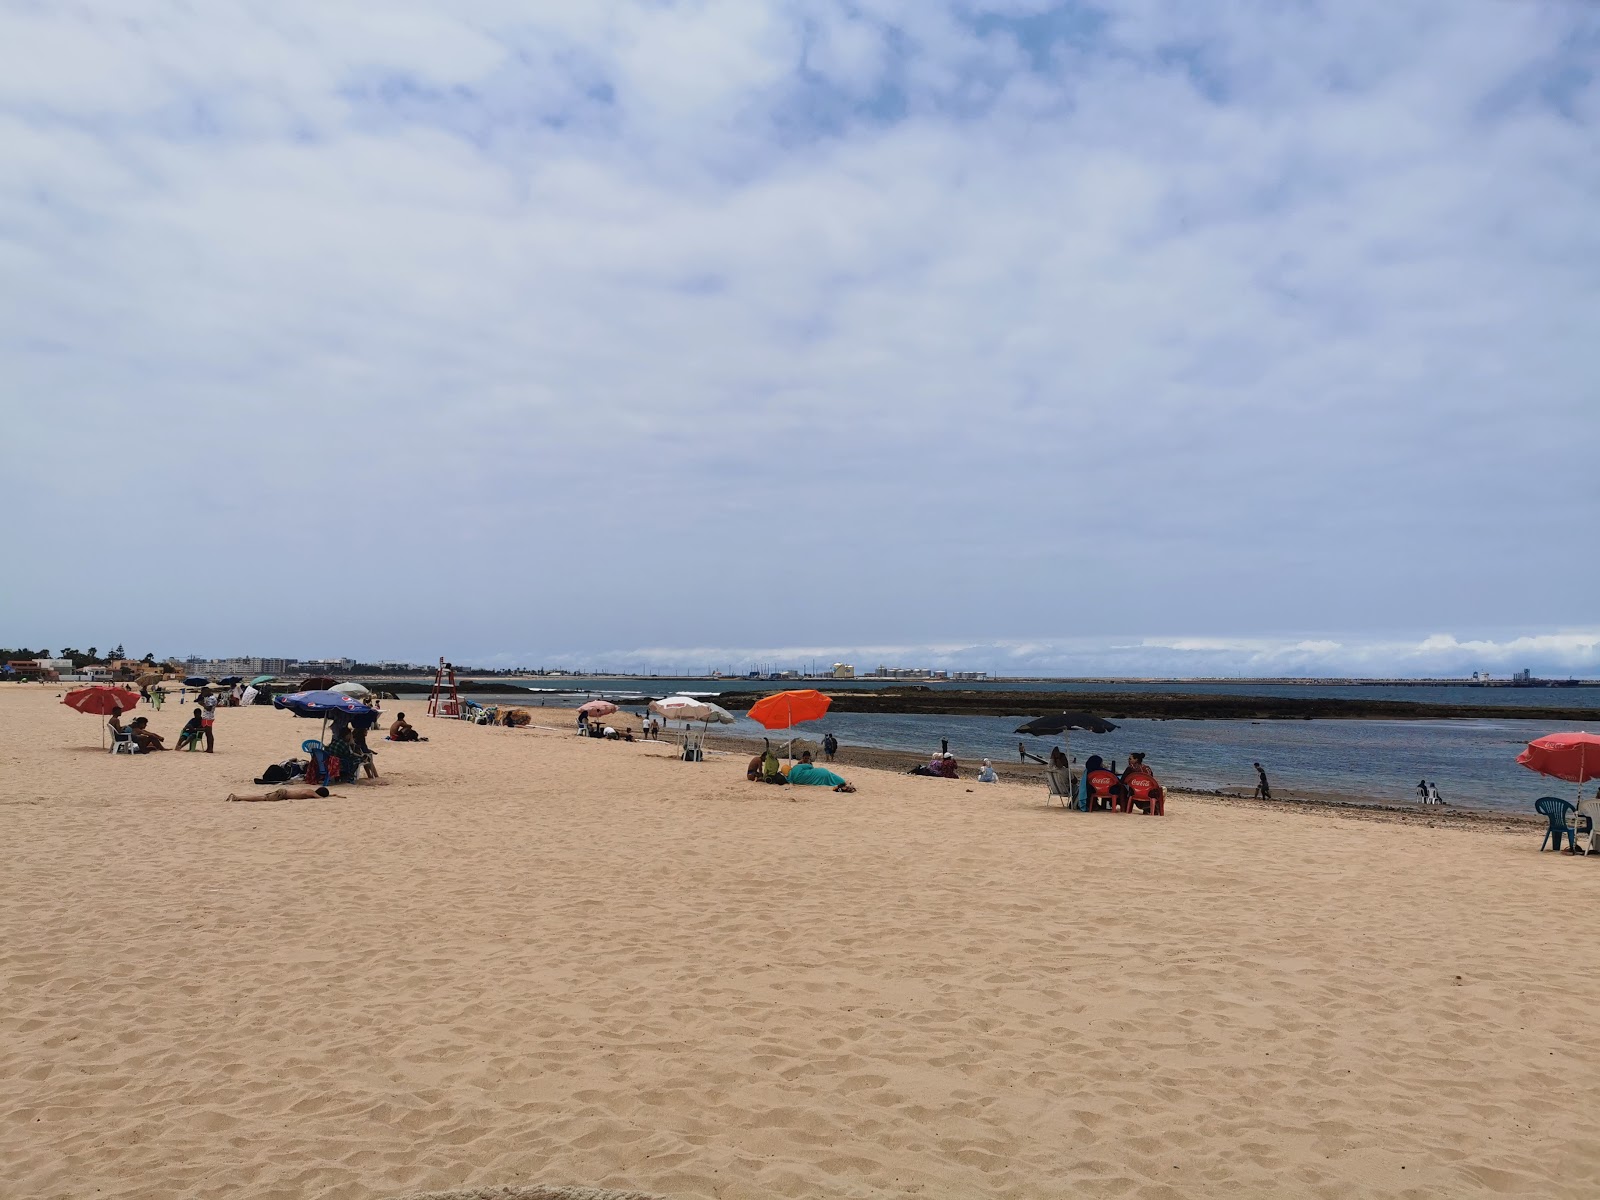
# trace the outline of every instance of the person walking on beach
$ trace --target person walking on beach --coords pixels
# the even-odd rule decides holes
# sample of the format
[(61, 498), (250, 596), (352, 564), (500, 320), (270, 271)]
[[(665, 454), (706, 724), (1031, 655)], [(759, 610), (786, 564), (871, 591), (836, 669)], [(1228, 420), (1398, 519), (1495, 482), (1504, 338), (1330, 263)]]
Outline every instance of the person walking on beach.
[(830, 732), (824, 735), (823, 744), (823, 749), (826, 761), (830, 762), (834, 761), (838, 748), (838, 743), (836, 737)]
[(1254, 793), (1255, 797), (1264, 800), (1272, 800), (1268, 778), (1262, 766), (1258, 761), (1252, 764), (1258, 775), (1258, 783)]

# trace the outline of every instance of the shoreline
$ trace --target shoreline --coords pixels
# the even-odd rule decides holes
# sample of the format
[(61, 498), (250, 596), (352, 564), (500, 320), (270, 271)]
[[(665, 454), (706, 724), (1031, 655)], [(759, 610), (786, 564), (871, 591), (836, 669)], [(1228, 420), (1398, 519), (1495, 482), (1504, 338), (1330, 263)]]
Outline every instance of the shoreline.
[[(1452, 804), (1437, 806), (1385, 801), (1378, 797), (1328, 790), (1285, 790), (1273, 801), (1259, 801), (1243, 789), (1210, 789), (1172, 785), (1167, 789), (1173, 797), (1213, 800), (1228, 806), (1251, 807), (1267, 811), (1323, 813), (1431, 826), (1442, 823), (1455, 827), (1526, 831), (1544, 824), (1544, 819), (1531, 814)], [(818, 761), (848, 778), (852, 768), (906, 775), (911, 768), (928, 762), (926, 753), (851, 744), (842, 747), (840, 755), (833, 763)], [(707, 733), (707, 756), (747, 757), (762, 749), (764, 740), (711, 730)], [(1045, 788), (1044, 768), (1037, 764), (993, 760), (1002, 783), (1037, 787), (1042, 794)], [(576, 709), (548, 707), (535, 708), (532, 729), (574, 736)], [(917, 779), (931, 786), (955, 784), (974, 789), (976, 771), (982, 759), (960, 759), (963, 776), (955, 780)], [(657, 745), (674, 745), (673, 731), (664, 731)], [(801, 733), (796, 739), (816, 744), (820, 738)], [(558, 723), (549, 723), (548, 714), (561, 714)], [(776, 748), (782, 745), (776, 735), (771, 740)], [(641, 739), (636, 744), (652, 744)]]

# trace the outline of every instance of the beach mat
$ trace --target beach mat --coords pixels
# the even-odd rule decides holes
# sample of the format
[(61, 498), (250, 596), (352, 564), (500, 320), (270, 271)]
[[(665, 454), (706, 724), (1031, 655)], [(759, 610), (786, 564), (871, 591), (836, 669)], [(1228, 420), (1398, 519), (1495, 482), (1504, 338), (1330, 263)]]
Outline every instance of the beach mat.
[(669, 1200), (657, 1194), (626, 1190), (617, 1190), (576, 1186), (519, 1186), (457, 1190), (440, 1192), (410, 1193), (393, 1197), (390, 1200)]

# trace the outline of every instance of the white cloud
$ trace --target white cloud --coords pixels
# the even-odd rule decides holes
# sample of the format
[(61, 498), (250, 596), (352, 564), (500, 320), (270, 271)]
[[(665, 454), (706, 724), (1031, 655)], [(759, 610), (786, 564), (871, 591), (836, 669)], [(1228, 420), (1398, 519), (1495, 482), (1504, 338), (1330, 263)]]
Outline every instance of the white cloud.
[[(58, 641), (105, 608), (59, 597), (88, 582), (106, 511), (131, 502), (151, 528), (190, 530), (225, 579), (343, 554), (353, 533), (284, 485), (335, 478), (358, 494), (396, 497), (358, 526), (364, 561), (409, 579), (407, 603), (372, 614), (293, 614), (249, 600), (201, 618), (173, 612), (155, 583), (171, 568), (158, 555), (112, 551), (111, 569), (135, 585), (116, 615), (160, 640), (349, 638), (400, 655), (439, 642), (491, 645), (493, 620), (464, 618), (455, 571), (522, 604), (544, 647), (684, 642), (1033, 645), (1029, 631), (1192, 630), (1173, 652), (1324, 661), (1351, 650), (1283, 630), (1495, 627), (1583, 620), (1600, 583), (1591, 555), (1548, 573), (1520, 567), (1530, 529), (1600, 516), (1591, 463), (1600, 162), (1592, 152), (1600, 89), (1578, 69), (1597, 36), (1579, 5), (1133, 2), (1095, 9), (1031, 3), (404, 3), (369, 12), (287, 3), (148, 6), (137, 23), (90, 8), (34, 7), (0, 14), (0, 247), (1, 397), (13, 443), (43, 448), (0, 484), (34, 513), (15, 549), (45, 566), (0, 615)], [(689, 564), (721, 615), (697, 619), (646, 599)], [(220, 481), (206, 505), (184, 486), (128, 492), (125, 471)], [(667, 490), (701, 494), (700, 520), (650, 506)], [(452, 567), (418, 578), (417, 558), (439, 548)]]

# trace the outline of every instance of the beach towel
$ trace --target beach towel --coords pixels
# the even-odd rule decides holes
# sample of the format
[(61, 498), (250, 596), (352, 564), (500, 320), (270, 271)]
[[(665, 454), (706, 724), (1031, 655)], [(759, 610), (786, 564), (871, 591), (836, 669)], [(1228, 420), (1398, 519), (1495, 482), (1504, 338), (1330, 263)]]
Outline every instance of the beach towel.
[(808, 785), (836, 787), (846, 783), (842, 777), (824, 768), (811, 763), (801, 762), (792, 766), (788, 774), (789, 783), (796, 785)]

